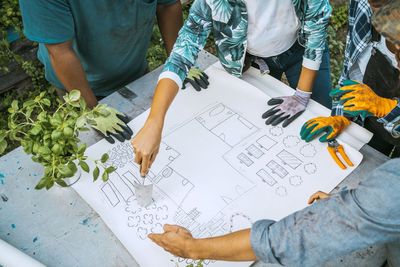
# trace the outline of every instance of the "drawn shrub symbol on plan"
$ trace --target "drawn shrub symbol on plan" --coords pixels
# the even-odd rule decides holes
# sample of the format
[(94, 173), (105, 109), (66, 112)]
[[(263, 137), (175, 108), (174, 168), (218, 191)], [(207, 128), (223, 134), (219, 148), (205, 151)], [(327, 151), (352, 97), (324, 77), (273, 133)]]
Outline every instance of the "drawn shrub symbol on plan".
[(162, 225), (166, 223), (168, 218), (168, 209), (167, 205), (162, 205), (160, 206), (154, 203), (149, 206), (145, 208), (139, 206), (136, 201), (135, 196), (128, 199), (126, 208), (125, 209), (128, 215), (127, 220), (127, 226), (131, 228), (135, 231), (137, 236), (142, 240), (146, 239), (148, 234), (153, 233), (162, 233)]
[(283, 140), (284, 145), (288, 148), (289, 148), (297, 146), (300, 142), (300, 138), (296, 136), (292, 135), (288, 135), (290, 136), (286, 136)]
[(278, 186), (275, 191), (275, 192), (278, 196), (283, 197), (287, 196), (287, 191), (285, 187), (283, 186)]
[(304, 164), (304, 169), (306, 173), (311, 175), (312, 174), (316, 173), (317, 169), (316, 164), (314, 163), (309, 163), (305, 165)]
[(278, 175), (282, 180), (288, 173), (288, 171), (279, 164), (273, 160), (272, 160), (266, 165), (272, 172), (272, 173)]
[(270, 128), (270, 130), (269, 131), (272, 136), (276, 136), (277, 137), (282, 135), (283, 133), (283, 128), (279, 126), (277, 126)]
[(230, 220), (230, 225), (229, 232), (239, 231), (240, 230), (248, 228), (251, 228), (252, 224), (252, 221), (250, 217), (242, 213), (235, 213), (231, 215)]
[(304, 156), (305, 157), (314, 157), (316, 155), (317, 151), (314, 145), (310, 143), (308, 144), (307, 144), (301, 147), (300, 152), (300, 154)]
[(294, 170), (302, 164), (302, 161), (295, 156), (289, 152), (285, 150), (283, 150), (277, 154), (277, 157), (282, 160), (283, 164), (288, 166)]
[(293, 176), (289, 178), (289, 181), (291, 185), (297, 187), (295, 186), (300, 186), (302, 183), (303, 182), (301, 177), (297, 175), (295, 176)]

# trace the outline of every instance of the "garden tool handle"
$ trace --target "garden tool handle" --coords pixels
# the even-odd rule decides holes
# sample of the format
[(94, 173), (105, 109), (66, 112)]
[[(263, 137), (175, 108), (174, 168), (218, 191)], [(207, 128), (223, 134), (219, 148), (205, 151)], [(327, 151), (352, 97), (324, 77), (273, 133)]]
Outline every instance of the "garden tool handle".
[(334, 160), (339, 166), (342, 169), (346, 169), (346, 166), (341, 162), (336, 153), (336, 149), (337, 148), (333, 147), (328, 146), (328, 150), (330, 154)]
[(344, 150), (344, 149), (342, 145), (339, 145), (337, 148), (338, 151), (349, 166), (353, 167), (354, 165), (348, 157)]

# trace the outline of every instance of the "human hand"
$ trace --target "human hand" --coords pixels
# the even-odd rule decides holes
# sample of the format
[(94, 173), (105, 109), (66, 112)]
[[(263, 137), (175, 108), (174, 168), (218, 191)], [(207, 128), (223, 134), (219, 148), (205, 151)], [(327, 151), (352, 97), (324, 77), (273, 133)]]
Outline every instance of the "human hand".
[(300, 132), (301, 138), (307, 142), (311, 141), (316, 137), (322, 132), (327, 132), (319, 138), (319, 142), (326, 142), (335, 139), (351, 122), (346, 117), (342, 116), (330, 116), (328, 117), (319, 117), (308, 120), (302, 127)]
[(308, 204), (312, 204), (314, 201), (318, 201), (322, 199), (327, 198), (331, 196), (332, 196), (332, 194), (328, 194), (321, 191), (319, 191), (315, 193), (309, 198), (308, 203)]
[(144, 177), (148, 172), (149, 169), (152, 165), (159, 151), (160, 141), (161, 143), (162, 124), (149, 120), (147, 120), (145, 124), (139, 132), (131, 140), (131, 144), (133, 148), (135, 153), (135, 157), (134, 161), (140, 165), (140, 175)]
[(209, 78), (207, 74), (197, 67), (192, 67), (189, 71), (189, 72), (185, 79), (183, 84), (182, 89), (185, 89), (187, 83), (190, 83), (196, 91), (201, 91), (201, 88), (205, 89), (207, 88), (209, 84), (208, 80)]
[(190, 232), (185, 228), (180, 226), (174, 225), (165, 224), (163, 228), (165, 233), (159, 234), (149, 234), (148, 237), (155, 243), (163, 248), (167, 251), (176, 256), (184, 258), (190, 258), (195, 259), (194, 255), (192, 255), (191, 250), (192, 245), (195, 240)]
[(93, 110), (94, 117), (88, 118), (87, 123), (93, 128), (98, 131), (98, 133), (104, 137), (108, 142), (112, 144), (115, 142), (114, 138), (121, 142), (123, 142), (130, 139), (133, 134), (133, 132), (127, 124), (129, 122), (129, 118), (124, 114), (111, 107), (105, 104), (101, 104), (94, 107)]
[(285, 127), (289, 125), (293, 121), (303, 113), (307, 106), (309, 100), (311, 96), (311, 93), (305, 92), (297, 89), (294, 95), (290, 96), (284, 96), (270, 99), (268, 102), (268, 105), (278, 105), (265, 112), (262, 116), (263, 120), (264, 119), (268, 118), (265, 123), (269, 125), (275, 126), (282, 122), (283, 122), (282, 126)]
[(370, 116), (383, 117), (385, 116), (397, 106), (397, 100), (389, 99), (378, 96), (371, 88), (364, 84), (352, 80), (348, 80), (343, 83), (344, 85), (343, 87), (333, 90), (329, 96), (341, 98), (339, 100), (340, 105), (343, 105), (343, 111), (344, 115), (356, 116), (360, 115), (363, 119)]

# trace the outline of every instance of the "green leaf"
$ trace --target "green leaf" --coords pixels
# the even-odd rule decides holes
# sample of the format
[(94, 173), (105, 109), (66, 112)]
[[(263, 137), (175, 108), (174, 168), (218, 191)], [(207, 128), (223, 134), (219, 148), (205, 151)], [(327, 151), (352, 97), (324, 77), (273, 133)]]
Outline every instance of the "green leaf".
[(78, 129), (81, 131), (90, 131), (89, 128), (85, 127), (83, 128)]
[(58, 179), (57, 181), (56, 179), (56, 183), (61, 186), (64, 187), (68, 187), (67, 183), (62, 179)]
[(45, 98), (41, 100), (41, 104), (42, 103), (47, 106), (51, 106), (51, 101), (49, 99)]
[(50, 177), (44, 176), (46, 177), (43, 177), (35, 187), (36, 190), (39, 190), (45, 187), (48, 182), (50, 181)]
[(38, 116), (39, 117), (37, 117), (39, 121), (43, 121), (47, 120), (47, 112), (46, 111), (42, 111)]
[(111, 166), (107, 168), (106, 169), (105, 171), (109, 174), (115, 171), (117, 169), (115, 167)]
[(16, 112), (19, 108), (18, 105), (18, 100), (13, 100), (11, 104), (11, 106)]
[(7, 148), (7, 144), (6, 140), (2, 140), (1, 142), (0, 140), (0, 154), (4, 153), (5, 149)]
[(72, 169), (67, 165), (64, 165), (59, 168), (59, 172), (65, 177), (70, 177), (74, 175), (74, 173)]
[(48, 147), (44, 146), (40, 146), (39, 150), (38, 148), (38, 153), (43, 155), (47, 155), (51, 154), (51, 151)]
[(80, 161), (79, 164), (81, 166), (82, 170), (83, 170), (88, 173), (89, 173), (90, 169), (87, 163), (83, 161)]
[(62, 137), (62, 132), (58, 130), (54, 130), (51, 135), (52, 140), (56, 140), (60, 139), (61, 135)]
[(46, 190), (48, 190), (54, 185), (54, 181), (52, 180), (50, 180), (46, 185)]
[(100, 171), (98, 167), (96, 165), (96, 167), (93, 172), (93, 176), (95, 182), (99, 176)]
[(68, 127), (66, 127), (63, 129), (63, 133), (66, 137), (70, 137), (73, 136), (74, 132), (72, 128)]
[(51, 149), (54, 154), (59, 155), (62, 153), (62, 147), (57, 143), (55, 143), (52, 148), (53, 149)]
[(5, 130), (1, 130), (0, 133), (0, 142), (2, 140), (8, 135), (6, 131)]
[(22, 107), (25, 108), (33, 105), (34, 103), (35, 105), (35, 101), (31, 100), (27, 100), (29, 101), (24, 102), (24, 104), (22, 104)]
[(103, 154), (101, 158), (101, 162), (104, 163), (109, 159), (109, 155), (106, 153), (104, 154)]
[(72, 90), (69, 94), (69, 99), (72, 101), (78, 101), (80, 98), (81, 94), (79, 90)]
[(81, 145), (78, 149), (77, 153), (79, 154), (83, 154), (85, 152), (87, 145), (86, 143), (85, 143)]
[(33, 127), (30, 131), (30, 132), (32, 135), (36, 135), (40, 133), (42, 129), (43, 128), (39, 125), (37, 125)]
[(104, 182), (105, 182), (109, 179), (109, 175), (105, 170), (102, 176), (103, 183)]
[(78, 128), (82, 128), (84, 126), (85, 122), (85, 118), (82, 116), (78, 118), (76, 122), (76, 127)]

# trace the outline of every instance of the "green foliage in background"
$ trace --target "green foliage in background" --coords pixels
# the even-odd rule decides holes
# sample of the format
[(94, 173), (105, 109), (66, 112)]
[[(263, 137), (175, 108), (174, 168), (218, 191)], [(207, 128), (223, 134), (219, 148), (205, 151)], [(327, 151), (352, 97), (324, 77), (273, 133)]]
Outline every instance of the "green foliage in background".
[[(8, 144), (6, 137), (11, 140), (20, 142), (26, 154), (31, 155), (32, 160), (41, 164), (45, 167), (44, 176), (35, 187), (35, 189), (40, 189), (44, 188), (49, 189), (56, 183), (64, 188), (68, 185), (64, 179), (73, 177), (78, 170), (78, 164), (83, 171), (90, 173), (90, 169), (86, 161), (88, 157), (84, 155), (86, 148), (86, 143), (79, 146), (80, 141), (79, 136), (80, 131), (87, 131), (86, 124), (92, 124), (96, 116), (108, 116), (105, 105), (99, 105), (91, 110), (87, 108), (86, 103), (78, 90), (74, 90), (64, 96), (64, 103), (57, 98), (57, 108), (55, 112), (49, 112), (48, 107), (52, 106), (46, 91), (41, 92), (38, 96), (22, 103), (17, 100), (13, 100), (9, 109), (8, 130), (0, 129), (0, 154), (4, 152)], [(111, 166), (106, 168), (103, 164), (108, 160), (108, 154), (104, 154), (99, 160), (93, 160), (96, 166), (93, 172), (93, 177), (96, 181), (100, 174), (100, 168), (104, 168), (102, 176), (103, 181), (107, 181), (110, 173), (116, 169)], [(39, 114), (35, 120), (32, 119), (32, 113)]]
[(340, 78), (343, 65), (345, 49), (345, 45), (346, 31), (348, 20), (348, 5), (346, 5), (337, 7), (333, 6), (333, 10), (329, 25), (327, 30), (328, 34), (327, 39), (329, 45), (330, 53), (331, 81), (332, 89), (336, 87)]

